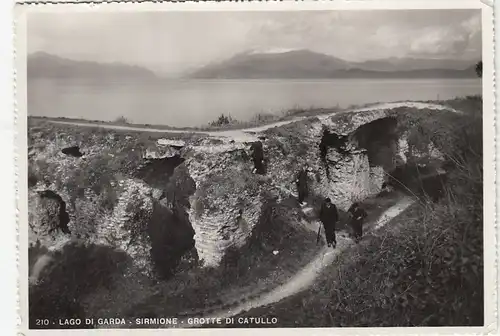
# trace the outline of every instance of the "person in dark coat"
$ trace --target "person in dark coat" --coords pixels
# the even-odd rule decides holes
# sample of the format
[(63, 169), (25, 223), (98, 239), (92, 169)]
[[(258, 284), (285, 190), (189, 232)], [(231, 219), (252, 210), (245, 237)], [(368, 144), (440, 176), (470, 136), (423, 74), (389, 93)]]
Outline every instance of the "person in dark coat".
[(297, 175), (296, 182), (297, 189), (298, 195), (298, 200), (300, 204), (303, 204), (304, 200), (306, 199), (308, 195), (308, 191), (307, 178), (308, 178), (307, 173), (307, 167), (305, 167), (300, 170)]
[(334, 249), (336, 246), (336, 242), (335, 227), (339, 217), (337, 209), (335, 205), (330, 202), (332, 201), (328, 198), (326, 198), (323, 203), (321, 207), (320, 214), (320, 219), (324, 227), (325, 231), (325, 237), (329, 248), (331, 245)]
[(358, 244), (362, 237), (363, 232), (362, 228), (364, 219), (368, 216), (367, 215), (366, 211), (359, 206), (359, 203), (355, 202), (351, 206), (348, 211), (348, 213), (350, 217), (350, 225), (353, 231), (353, 236), (356, 243)]
[(264, 163), (264, 159), (263, 146), (261, 141), (257, 141), (257, 142), (252, 143), (251, 147), (253, 163), (254, 163), (255, 172), (262, 175), (265, 174)]

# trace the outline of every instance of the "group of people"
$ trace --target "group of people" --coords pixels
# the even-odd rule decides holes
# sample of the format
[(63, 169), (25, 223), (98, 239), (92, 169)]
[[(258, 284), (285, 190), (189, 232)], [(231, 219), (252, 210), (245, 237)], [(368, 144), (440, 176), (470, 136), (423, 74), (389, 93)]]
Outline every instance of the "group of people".
[[(328, 247), (336, 248), (336, 225), (339, 219), (337, 207), (331, 202), (330, 198), (325, 198), (320, 211), (320, 219), (323, 225), (326, 239)], [(351, 227), (353, 239), (357, 244), (361, 240), (363, 233), (363, 222), (367, 215), (366, 211), (356, 202), (351, 205), (348, 211), (349, 219), (349, 226)]]
[[(320, 212), (319, 216), (324, 228), (325, 236), (328, 246), (335, 248), (336, 246), (336, 225), (339, 219), (339, 214), (336, 205), (331, 202), (330, 198), (325, 198), (321, 206)], [(349, 219), (349, 225), (352, 231), (352, 235), (356, 243), (360, 242), (363, 232), (363, 222), (367, 215), (366, 211), (356, 202), (351, 205), (348, 211)], [(301, 205), (308, 196), (307, 179), (307, 174), (308, 168), (305, 167), (298, 172), (295, 182), (296, 183), (298, 194), (298, 200)]]

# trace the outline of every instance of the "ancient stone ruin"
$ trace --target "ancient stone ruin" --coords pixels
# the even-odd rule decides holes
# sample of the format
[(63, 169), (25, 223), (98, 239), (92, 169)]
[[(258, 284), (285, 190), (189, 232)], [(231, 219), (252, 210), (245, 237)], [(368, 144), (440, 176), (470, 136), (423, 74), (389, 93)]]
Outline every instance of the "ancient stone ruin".
[[(31, 163), (43, 159), (48, 161), (45, 180), (52, 181), (49, 191), (39, 195), (30, 191), (30, 229), (34, 238), (47, 246), (60, 246), (53, 242), (69, 236), (112, 247), (126, 252), (133, 260), (136, 268), (148, 274), (157, 271), (167, 277), (181, 256), (194, 247), (203, 266), (217, 267), (228, 251), (241, 248), (258, 228), (262, 214), (270, 199), (279, 204), (284, 198), (297, 197), (295, 179), (297, 173), (307, 162), (309, 195), (319, 198), (328, 197), (344, 212), (352, 203), (381, 192), (383, 187), (405, 178), (413, 160), (430, 157), (440, 160), (440, 154), (432, 144), (417, 149), (408, 139), (408, 131), (400, 129), (397, 114), (391, 110), (378, 109), (354, 113), (309, 118), (265, 130), (255, 136), (253, 141), (248, 141), (249, 133), (241, 140), (236, 138), (203, 136), (191, 141), (168, 140), (164, 138), (128, 150), (136, 152), (127, 163), (127, 170), (120, 169), (109, 174), (111, 192), (116, 194), (108, 211), (95, 206), (100, 194), (87, 188), (82, 195), (71, 194), (65, 172), (76, 168), (70, 159), (52, 160), (52, 151), (59, 150), (53, 145), (46, 146), (45, 152), (35, 153), (30, 157)], [(114, 157), (113, 148), (87, 144), (89, 162), (103, 153)], [(79, 156), (79, 147), (67, 147), (62, 150), (66, 155)], [(134, 141), (133, 137), (127, 137), (125, 141)], [(35, 188), (44, 187), (40, 181)], [(435, 185), (430, 179), (426, 184)]]

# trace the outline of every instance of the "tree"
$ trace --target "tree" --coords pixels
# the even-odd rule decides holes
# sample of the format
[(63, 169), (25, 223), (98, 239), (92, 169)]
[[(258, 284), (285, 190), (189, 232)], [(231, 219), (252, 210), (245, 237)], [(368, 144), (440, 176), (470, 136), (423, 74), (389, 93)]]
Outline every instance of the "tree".
[(475, 69), (476, 73), (478, 77), (482, 77), (482, 71), (483, 66), (482, 61), (480, 61), (476, 64)]

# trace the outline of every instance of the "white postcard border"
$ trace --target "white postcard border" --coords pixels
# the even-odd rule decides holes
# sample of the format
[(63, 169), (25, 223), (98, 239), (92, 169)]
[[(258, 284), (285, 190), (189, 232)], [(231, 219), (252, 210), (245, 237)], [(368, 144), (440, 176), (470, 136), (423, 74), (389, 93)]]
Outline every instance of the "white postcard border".
[[(57, 335), (90, 334), (123, 335), (125, 329), (109, 330), (27, 330), (28, 256), (27, 169), (27, 111), (26, 86), (26, 14), (33, 12), (128, 11), (283, 11), (310, 10), (349, 10), (478, 8), (482, 8), (483, 42), (483, 81), (484, 181), (484, 243), (485, 327), (397, 328), (302, 328), (236, 329), (239, 334), (265, 333), (295, 335), (306, 333), (311, 335), (342, 334), (370, 335), (399, 334), (488, 334), (497, 332), (497, 279), (497, 243), (495, 215), (496, 190), (495, 185), (495, 121), (494, 98), (493, 9), (488, 5), (478, 0), (387, 0), (383, 1), (314, 1), (252, 2), (206, 2), (118, 3), (68, 4), (61, 0), (56, 4), (18, 4), (14, 10), (15, 30), (15, 61), (16, 77), (15, 84), (16, 154), (17, 182), (18, 190), (16, 197), (18, 214), (19, 286), (21, 322), (20, 331), (25, 335)], [(157, 329), (153, 330), (143, 329), (126, 330), (127, 335), (135, 335), (175, 333), (233, 333), (235, 329), (212, 328), (214, 329)]]

